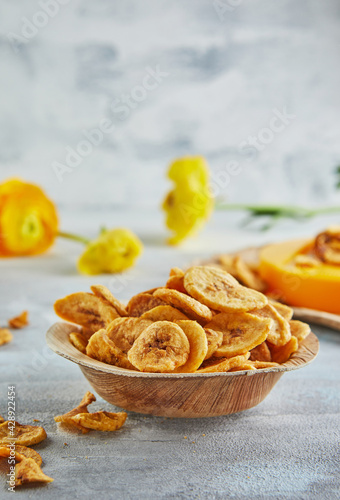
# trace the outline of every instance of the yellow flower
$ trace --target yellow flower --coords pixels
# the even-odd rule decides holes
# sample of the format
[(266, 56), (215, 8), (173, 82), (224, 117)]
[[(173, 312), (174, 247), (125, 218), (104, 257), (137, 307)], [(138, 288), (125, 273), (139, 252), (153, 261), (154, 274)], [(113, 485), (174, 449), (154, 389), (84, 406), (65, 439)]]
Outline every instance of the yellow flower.
[(88, 244), (84, 252), (80, 257), (78, 261), (78, 268), (81, 273), (92, 275), (106, 273), (118, 273), (133, 266), (137, 257), (141, 254), (143, 247), (141, 242), (132, 232), (127, 229), (114, 229), (112, 230), (104, 230), (97, 239)]
[(167, 176), (175, 183), (174, 189), (169, 192), (164, 201), (162, 206), (166, 213), (166, 225), (174, 234), (168, 241), (172, 244), (177, 244), (200, 229), (211, 214), (214, 204), (212, 195), (209, 188), (209, 168), (204, 158), (200, 157), (187, 157), (176, 160), (171, 165)]
[(58, 220), (56, 208), (52, 202), (38, 186), (24, 182), (18, 179), (10, 179), (0, 184), (0, 257), (9, 256), (19, 256), (39, 254), (44, 252), (53, 244), (58, 232)]

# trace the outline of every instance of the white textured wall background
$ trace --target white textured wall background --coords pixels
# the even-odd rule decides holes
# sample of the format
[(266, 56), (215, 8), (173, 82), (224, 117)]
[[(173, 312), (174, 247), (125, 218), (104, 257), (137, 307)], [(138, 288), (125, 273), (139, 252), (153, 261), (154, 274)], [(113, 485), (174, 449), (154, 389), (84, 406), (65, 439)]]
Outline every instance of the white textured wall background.
[[(238, 161), (242, 170), (222, 191), (231, 201), (258, 202), (332, 203), (340, 198), (335, 194), (333, 170), (340, 161), (340, 65), (340, 5), (338, 0), (279, 0), (219, 0), (227, 9), (221, 19), (210, 0), (143, 0), (71, 0), (62, 5), (56, 0), (60, 9), (30, 38), (23, 38), (15, 51), (8, 37), (21, 34), (28, 20), (44, 24), (44, 18), (37, 14), (49, 0), (0, 0), (1, 35), (0, 44), (0, 178), (16, 175), (41, 183), (61, 206), (92, 204), (158, 206), (167, 185), (164, 174), (168, 164), (174, 157), (190, 154), (204, 154), (215, 172), (223, 170), (228, 161)], [(82, 132), (96, 127), (105, 117), (113, 122), (112, 132), (70, 173), (66, 173), (60, 184), (51, 166), (54, 161), (65, 162), (66, 146), (75, 148), (84, 137)], [(242, 155), (238, 146), (250, 136), (258, 136), (274, 116), (273, 109), (284, 110), (296, 117), (259, 152)], [(169, 74), (124, 116), (111, 104), (125, 96), (137, 95), (136, 86), (141, 85), (149, 67), (157, 67)]]

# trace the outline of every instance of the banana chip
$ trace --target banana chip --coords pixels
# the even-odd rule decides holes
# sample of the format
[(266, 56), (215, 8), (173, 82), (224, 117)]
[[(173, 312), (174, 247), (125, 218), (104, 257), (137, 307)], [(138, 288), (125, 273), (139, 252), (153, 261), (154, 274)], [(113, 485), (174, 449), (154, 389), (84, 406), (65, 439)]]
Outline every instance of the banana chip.
[(184, 273), (181, 269), (177, 268), (172, 268), (170, 271), (168, 280), (166, 284), (166, 288), (174, 289), (182, 293), (187, 293), (185, 288), (184, 285)]
[(79, 292), (67, 296), (64, 298), (56, 301), (54, 307), (56, 314), (65, 320), (82, 326), (88, 329), (91, 329), (93, 333), (109, 325), (113, 320), (119, 316), (115, 308), (100, 298), (89, 293)]
[(254, 371), (256, 370), (255, 366), (249, 363), (250, 362), (244, 362), (246, 363), (240, 364), (237, 366), (228, 370), (229, 372), (246, 371)]
[(88, 342), (88, 341), (81, 332), (73, 332), (69, 334), (69, 339), (73, 346), (81, 352), (85, 354), (86, 354), (86, 349)]
[(311, 332), (311, 329), (309, 325), (303, 322), (296, 320), (292, 320), (288, 323), (290, 324), (291, 335), (297, 338), (297, 339), (299, 343), (303, 341)]
[(196, 371), (200, 366), (204, 360), (206, 356), (208, 349), (208, 345), (207, 338), (206, 334), (204, 330), (196, 321), (185, 320), (181, 320), (176, 322), (179, 327), (183, 330), (188, 339), (190, 348), (189, 356), (185, 364), (176, 369), (176, 373), (191, 373)]
[(272, 299), (270, 299), (270, 303), (277, 311), (286, 321), (290, 321), (292, 318), (294, 313), (293, 309), (286, 305), (276, 301)]
[(255, 368), (256, 369), (263, 369), (275, 367), (279, 366), (279, 364), (275, 362), (257, 361), (249, 361)]
[(254, 309), (262, 309), (268, 302), (267, 297), (261, 293), (251, 289), (241, 286), (235, 278), (221, 269), (205, 266), (197, 266), (191, 268), (185, 273), (184, 282), (184, 286), (188, 293), (198, 301), (215, 310), (223, 312), (248, 311)]
[(54, 419), (56, 422), (65, 424), (69, 426), (78, 428), (84, 433), (88, 433), (88, 429), (84, 427), (80, 424), (73, 420), (73, 417), (79, 414), (89, 413), (87, 408), (92, 402), (97, 401), (95, 397), (91, 392), (87, 391), (85, 395), (79, 405), (79, 406), (71, 410), (65, 414), (54, 417)]
[(5, 421), (3, 417), (0, 415), (0, 424), (4, 422)]
[(267, 288), (266, 284), (259, 276), (255, 271), (250, 268), (240, 256), (225, 255), (221, 255), (219, 258), (224, 270), (230, 274), (234, 277), (243, 285), (247, 287), (251, 288), (260, 292), (265, 292)]
[(177, 309), (169, 305), (164, 305), (162, 306), (158, 306), (144, 313), (141, 317), (141, 319), (145, 319), (150, 320), (154, 322), (159, 321), (169, 321), (174, 322), (178, 320), (186, 320), (190, 319)]
[(164, 288), (160, 288), (153, 294), (162, 300), (166, 303), (180, 310), (186, 314), (189, 318), (201, 322), (205, 323), (211, 320), (212, 316), (212, 312), (210, 310), (206, 305), (202, 304), (193, 298), (176, 290)]
[(287, 344), (279, 346), (268, 343), (269, 348), (271, 352), (272, 361), (280, 364), (284, 363), (288, 361), (292, 354), (298, 350), (298, 339), (293, 335)]
[(189, 356), (190, 346), (187, 337), (181, 328), (176, 324), (166, 321), (160, 321), (152, 324), (138, 337), (128, 354), (128, 358), (131, 363), (141, 371), (156, 372), (172, 372), (177, 368), (183, 365), (187, 362)]
[(92, 286), (91, 287), (91, 291), (98, 297), (102, 299), (112, 306), (114, 307), (118, 314), (119, 315), (123, 317), (128, 315), (125, 306), (117, 299), (113, 296), (113, 295), (105, 286), (101, 285), (94, 285)]
[(268, 341), (275, 345), (284, 345), (290, 340), (291, 336), (289, 324), (278, 312), (274, 306), (269, 304), (262, 309), (258, 310), (251, 311), (251, 314), (261, 318), (268, 318), (272, 320), (272, 326), (267, 338)]
[(25, 446), (30, 446), (39, 443), (44, 440), (47, 436), (45, 430), (40, 426), (22, 425), (17, 422), (12, 422), (6, 421), (0, 425), (0, 444), (3, 445), (9, 444), (15, 440), (16, 445)]
[(252, 361), (261, 361), (270, 362), (271, 360), (271, 354), (268, 346), (266, 342), (264, 342), (254, 348), (250, 351), (250, 358), (248, 358)]
[(15, 485), (19, 486), (24, 484), (37, 482), (48, 483), (53, 481), (53, 479), (43, 473), (39, 466), (33, 458), (23, 458), (23, 460), (18, 463), (15, 467)]
[(150, 293), (140, 293), (131, 298), (127, 306), (128, 315), (131, 317), (138, 317), (142, 316), (145, 312), (154, 308), (160, 305), (166, 305), (161, 299), (155, 297)]
[(8, 343), (12, 341), (13, 337), (12, 333), (7, 329), (3, 328), (0, 328), (0, 346), (4, 344)]
[(272, 320), (260, 318), (248, 313), (233, 313), (235, 314), (220, 313), (214, 317), (212, 321), (206, 325), (206, 328), (222, 332), (223, 336), (223, 344), (214, 353), (214, 357), (224, 357), (229, 358), (246, 353), (258, 345), (265, 341), (272, 325)]
[(5, 446), (0, 444), (0, 458), (12, 457), (14, 452), (15, 459), (17, 462), (21, 461), (25, 458), (32, 458), (40, 467), (42, 464), (42, 459), (39, 453), (33, 449), (28, 447), (15, 444), (15, 451), (12, 451), (9, 445)]
[(229, 358), (212, 357), (204, 362), (201, 367), (197, 371), (197, 373), (227, 372), (233, 369), (242, 366), (246, 362), (249, 357), (249, 353), (244, 354)]
[(222, 344), (223, 340), (223, 335), (222, 331), (218, 331), (211, 329), (205, 328), (205, 333), (207, 338), (208, 348), (207, 353), (205, 357), (205, 359), (209, 359), (214, 353)]
[(84, 428), (102, 431), (115, 431), (119, 429), (123, 426), (125, 422), (127, 417), (127, 413), (123, 412), (114, 413), (103, 411), (93, 413), (81, 413), (71, 418), (73, 421)]
[(327, 264), (334, 265), (340, 265), (340, 226), (335, 226), (328, 228), (325, 232), (321, 233), (316, 237), (314, 249), (315, 253), (321, 260)]
[(19, 329), (23, 328), (29, 324), (28, 321), (28, 311), (23, 311), (20, 315), (10, 319), (9, 321), (8, 319), (8, 324), (10, 328)]
[(92, 335), (87, 346), (86, 350), (86, 354), (91, 357), (105, 363), (117, 366), (128, 369), (135, 369), (127, 359), (127, 356), (123, 352), (114, 342), (110, 340), (105, 329), (102, 329)]

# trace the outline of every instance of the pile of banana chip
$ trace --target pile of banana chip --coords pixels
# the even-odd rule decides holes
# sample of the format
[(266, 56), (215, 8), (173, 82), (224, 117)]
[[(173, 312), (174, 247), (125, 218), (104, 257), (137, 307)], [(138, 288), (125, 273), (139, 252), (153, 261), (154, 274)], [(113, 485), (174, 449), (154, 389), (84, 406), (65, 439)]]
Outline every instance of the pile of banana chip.
[(166, 373), (206, 373), (266, 369), (286, 362), (310, 332), (310, 327), (304, 323), (292, 320), (293, 312), (289, 307), (269, 299), (261, 292), (242, 285), (228, 272), (213, 266), (193, 266), (185, 272), (177, 268), (171, 269), (169, 278), (165, 286), (143, 292), (131, 298), (126, 307), (103, 286), (98, 285), (90, 287), (93, 293), (75, 293), (57, 301), (54, 310), (62, 318), (83, 328), (70, 334), (70, 341), (78, 350), (92, 358), (121, 368), (143, 372)]

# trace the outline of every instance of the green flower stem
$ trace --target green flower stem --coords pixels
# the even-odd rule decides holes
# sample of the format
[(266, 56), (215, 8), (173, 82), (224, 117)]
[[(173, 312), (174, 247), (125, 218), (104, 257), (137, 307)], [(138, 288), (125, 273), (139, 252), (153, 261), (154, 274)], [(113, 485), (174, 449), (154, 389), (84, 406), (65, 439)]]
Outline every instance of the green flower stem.
[(90, 240), (81, 236), (72, 234), (73, 233), (59, 232), (58, 231), (58, 236), (64, 238), (79, 242), (80, 243), (87, 245), (90, 243)]

